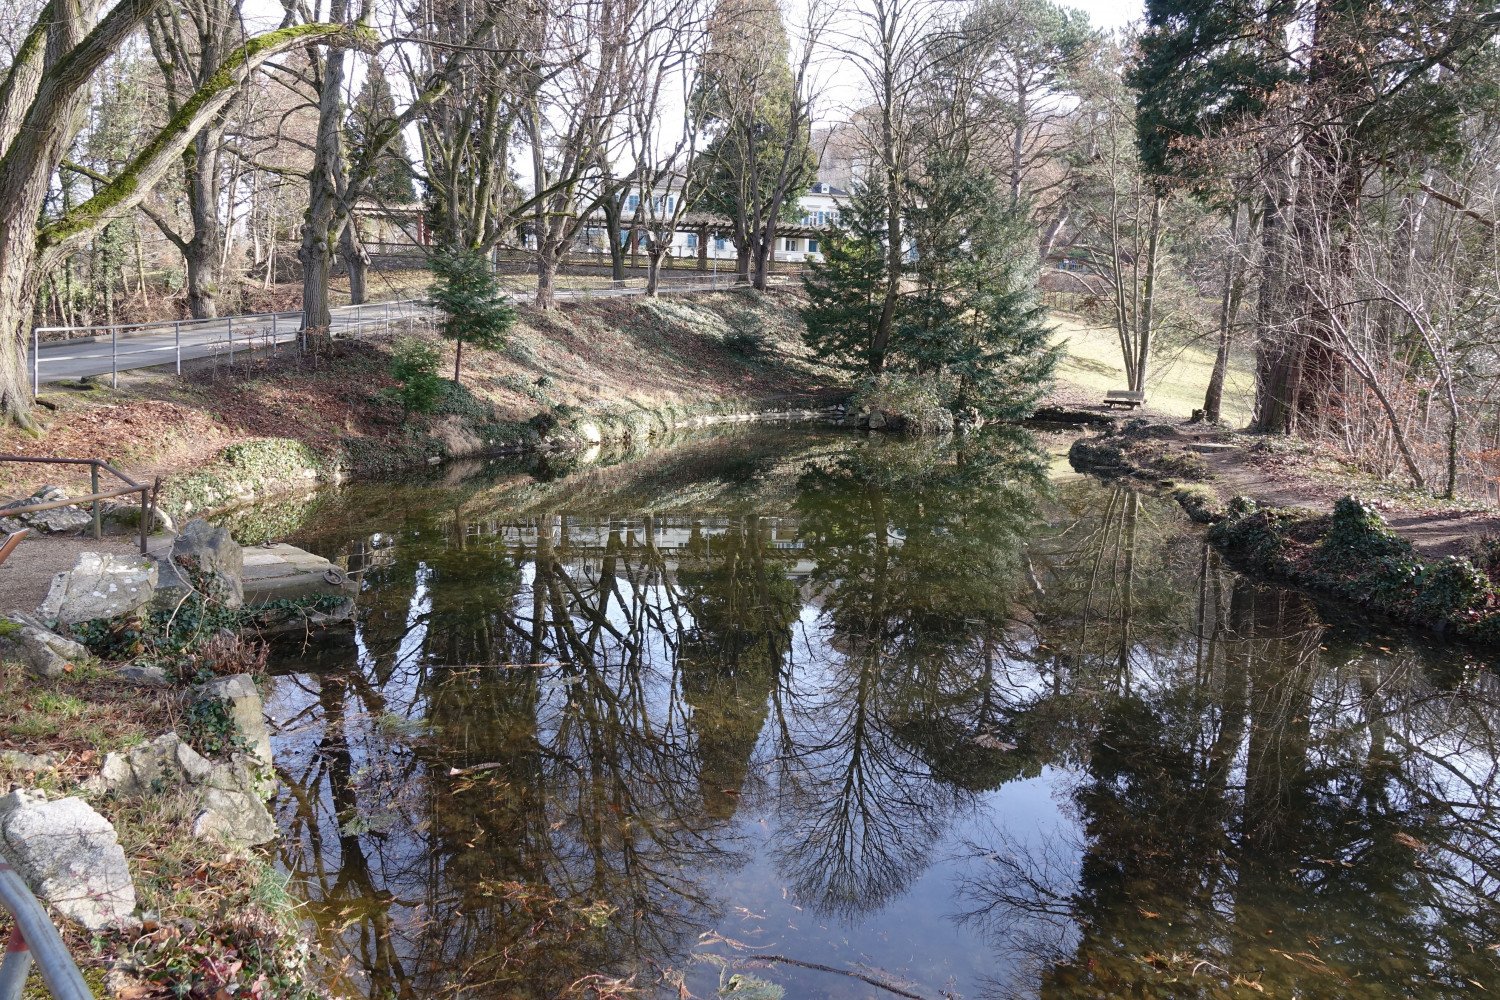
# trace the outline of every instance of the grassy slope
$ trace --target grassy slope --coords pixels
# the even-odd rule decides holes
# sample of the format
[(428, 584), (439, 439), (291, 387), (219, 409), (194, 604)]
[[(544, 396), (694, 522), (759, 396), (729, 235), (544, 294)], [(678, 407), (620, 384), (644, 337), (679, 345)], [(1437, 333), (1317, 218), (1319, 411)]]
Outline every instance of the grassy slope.
[[(1053, 316), (1057, 339), (1064, 344), (1066, 354), (1058, 372), (1059, 380), (1101, 400), (1106, 391), (1127, 387), (1118, 339), (1113, 329), (1090, 326), (1076, 317), (1056, 312)], [(1214, 361), (1212, 345), (1200, 343), (1181, 347), (1165, 347), (1154, 360), (1155, 368), (1148, 376), (1147, 406), (1163, 414), (1184, 419), (1201, 406)], [(1223, 396), (1223, 419), (1231, 426), (1244, 426), (1249, 420), (1255, 384), (1250, 359), (1239, 352), (1233, 354)]]
[[(565, 306), (546, 315), (525, 308), (504, 352), (465, 351), (462, 391), (451, 391), (435, 416), (406, 418), (389, 396), (388, 342), (340, 343), (317, 361), (286, 352), (229, 370), (206, 367), (182, 379), (154, 372), (122, 376), (120, 392), (53, 390), (43, 395), (55, 408), (38, 410), (44, 429), (38, 439), (13, 429), (0, 430), (0, 450), (25, 454), (109, 458), (143, 477), (205, 468), (224, 447), (261, 438), (287, 438), (320, 457), (355, 469), (399, 466), (462, 450), (480, 439), (494, 445), (519, 437), (528, 421), (547, 414), (557, 417), (748, 405), (822, 394), (838, 386), (836, 376), (812, 360), (801, 340), (795, 298), (720, 293), (659, 299), (611, 299)], [(0, 469), (0, 489), (16, 494), (44, 481), (79, 482), (62, 471), (9, 465)], [(445, 372), (451, 371), (452, 353), (445, 343)]]

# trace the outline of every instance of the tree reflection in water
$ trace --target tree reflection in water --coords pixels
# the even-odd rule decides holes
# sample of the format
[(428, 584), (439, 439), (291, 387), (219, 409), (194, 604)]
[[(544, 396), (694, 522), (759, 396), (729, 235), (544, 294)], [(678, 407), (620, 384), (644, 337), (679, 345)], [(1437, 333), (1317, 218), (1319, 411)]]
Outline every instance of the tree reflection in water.
[[(1088, 997), (1143, 995), (1458, 996), (1495, 981), (1494, 684), (1486, 671), (1435, 668), (1409, 644), (1363, 645), (1327, 628), (1306, 600), (1236, 578), (1166, 504), (1087, 480), (1050, 487), (1030, 439), (1004, 435), (947, 445), (769, 434), (683, 449), (553, 482), (491, 475), (416, 491), (344, 494), (301, 539), (364, 574), (355, 645), (279, 679), (282, 863), (303, 888), (322, 944), (346, 958), (351, 991), (373, 997), (537, 997), (712, 993), (718, 973), (694, 957), (737, 955), (713, 930), (813, 962), (863, 970), (922, 994)], [(784, 967), (758, 970), (801, 996), (869, 996), (862, 981)]]

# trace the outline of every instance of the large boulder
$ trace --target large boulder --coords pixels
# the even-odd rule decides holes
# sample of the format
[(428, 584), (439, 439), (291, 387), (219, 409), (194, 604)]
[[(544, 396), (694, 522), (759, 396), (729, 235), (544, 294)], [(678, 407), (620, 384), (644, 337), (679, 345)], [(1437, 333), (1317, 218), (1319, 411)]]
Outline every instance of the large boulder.
[(265, 721), (263, 701), (250, 674), (241, 674), (213, 678), (198, 689), (199, 701), (220, 701), (247, 745), (254, 764), (269, 773), (272, 766), (272, 749), (269, 729)]
[(115, 618), (131, 614), (152, 602), (158, 578), (156, 565), (144, 557), (82, 552), (73, 569), (57, 574), (45, 599), (37, 612), (37, 617), (44, 621), (69, 626), (90, 620)]
[(199, 517), (185, 524), (174, 540), (168, 559), (161, 564), (159, 602), (175, 605), (182, 597), (196, 586), (206, 589), (206, 595), (230, 608), (237, 608), (243, 605), (243, 550), (224, 527), (212, 525)]
[(92, 658), (89, 651), (79, 643), (50, 631), (34, 618), (16, 610), (12, 611), (0, 621), (0, 659), (24, 663), (33, 675), (44, 678), (54, 678), (66, 673), (70, 665), (80, 664)]
[(171, 732), (129, 751), (108, 754), (100, 773), (88, 783), (91, 791), (131, 798), (179, 792), (193, 796), (191, 831), (195, 836), (214, 839), (229, 845), (259, 845), (274, 839), (279, 831), (263, 800), (258, 780), (247, 760), (209, 761)]
[(126, 859), (112, 825), (81, 798), (67, 798), (49, 801), (40, 793), (17, 789), (0, 799), (0, 853), (39, 898), (60, 914), (91, 930), (100, 930), (128, 919), (136, 907), (136, 894)]
[(49, 533), (62, 533), (75, 532), (92, 524), (92, 514), (79, 506), (68, 506), (17, 515), (8, 515), (6, 511), (29, 505), (71, 499), (61, 486), (45, 485), (30, 496), (0, 505), (0, 531), (11, 532), (26, 528)]

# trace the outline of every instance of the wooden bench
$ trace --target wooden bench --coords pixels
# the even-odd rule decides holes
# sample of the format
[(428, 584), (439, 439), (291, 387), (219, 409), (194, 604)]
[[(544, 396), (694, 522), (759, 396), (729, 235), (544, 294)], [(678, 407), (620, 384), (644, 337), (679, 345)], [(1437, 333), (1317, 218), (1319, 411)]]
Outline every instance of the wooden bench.
[(1145, 401), (1145, 393), (1141, 391), (1119, 390), (1111, 390), (1106, 392), (1104, 400), (1105, 404), (1111, 407), (1124, 407), (1128, 409), (1132, 409), (1143, 405)]

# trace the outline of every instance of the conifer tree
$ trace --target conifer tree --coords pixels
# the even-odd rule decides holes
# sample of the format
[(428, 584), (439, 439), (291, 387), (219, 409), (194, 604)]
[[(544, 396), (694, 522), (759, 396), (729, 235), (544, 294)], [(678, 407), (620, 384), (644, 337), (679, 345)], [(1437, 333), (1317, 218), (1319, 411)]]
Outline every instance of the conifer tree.
[[(365, 83), (356, 99), (345, 125), (351, 160), (360, 160), (368, 138), (378, 128), (397, 117), (393, 95), (380, 63), (373, 60), (369, 64)], [(368, 192), (377, 202), (404, 205), (412, 203), (416, 198), (409, 152), (404, 136), (398, 134), (377, 157)]]
[(856, 183), (850, 200), (840, 207), (838, 226), (824, 239), (822, 259), (808, 265), (802, 280), (809, 302), (800, 310), (806, 325), (808, 342), (821, 357), (846, 368), (876, 372), (883, 367), (884, 358), (875, 344), (885, 290), (887, 252), (884, 240), (886, 220), (886, 201), (882, 187)]
[(443, 312), (443, 317), (439, 330), (444, 337), (455, 342), (454, 384), (459, 384), (463, 349), (465, 342), (485, 350), (496, 350), (504, 346), (506, 335), (516, 320), (516, 312), (499, 286), (485, 254), (466, 248), (440, 250), (432, 259), (432, 268), (435, 278), (431, 293), (431, 303)]
[(975, 409), (989, 419), (1016, 419), (1030, 412), (1049, 384), (1059, 358), (1036, 293), (1037, 262), (1034, 229), (1028, 224), (1025, 204), (1012, 208), (991, 177), (958, 158), (939, 155), (928, 160), (920, 180), (909, 185), (908, 228), (915, 251), (908, 266), (908, 282), (914, 286), (900, 310), (896, 340), (909, 363), (920, 373), (934, 374), (943, 386), (947, 404), (955, 410)]

